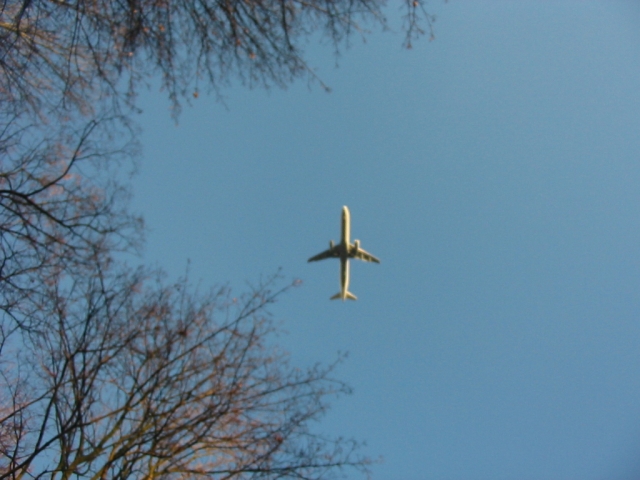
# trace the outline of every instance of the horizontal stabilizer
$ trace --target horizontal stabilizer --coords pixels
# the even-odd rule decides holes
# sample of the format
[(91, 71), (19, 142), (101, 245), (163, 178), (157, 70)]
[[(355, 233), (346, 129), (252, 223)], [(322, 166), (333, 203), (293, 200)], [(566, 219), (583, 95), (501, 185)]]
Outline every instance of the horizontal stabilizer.
[(337, 299), (341, 299), (344, 301), (345, 299), (356, 300), (357, 300), (357, 297), (353, 294), (352, 293), (347, 291), (346, 294), (345, 298), (342, 297), (342, 293), (340, 292), (336, 294), (329, 299), (333, 300)]

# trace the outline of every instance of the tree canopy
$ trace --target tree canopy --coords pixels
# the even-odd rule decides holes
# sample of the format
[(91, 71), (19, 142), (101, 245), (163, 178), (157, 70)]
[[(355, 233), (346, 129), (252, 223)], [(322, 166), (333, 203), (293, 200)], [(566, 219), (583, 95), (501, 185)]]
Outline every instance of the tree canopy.
[[(349, 392), (347, 386), (333, 378), (333, 366), (297, 369), (267, 341), (274, 328), (268, 308), (286, 289), (277, 275), (235, 298), (226, 287), (198, 294), (187, 280), (164, 282), (161, 273), (128, 267), (119, 253), (136, 251), (143, 245), (143, 221), (129, 211), (127, 174), (136, 155), (135, 94), (140, 85), (158, 76), (177, 112), (181, 102), (202, 90), (215, 92), (233, 80), (252, 86), (284, 86), (298, 77), (315, 75), (304, 59), (304, 41), (319, 30), (339, 49), (347, 37), (375, 21), (384, 27), (383, 2), (376, 0), (25, 0), (0, 4), (0, 309), (0, 478), (46, 477), (127, 478), (326, 478), (349, 466), (365, 471), (368, 460), (358, 455), (353, 442), (316, 436), (310, 424), (321, 416), (331, 395)], [(403, 1), (407, 45), (433, 22), (420, 1)]]
[[(73, 1), (47, 0), (23, 0), (19, 2), (3, 2), (0, 12), (0, 103), (2, 112), (25, 108), (35, 111), (61, 112), (73, 107), (87, 113), (95, 101), (134, 94), (139, 82), (153, 75), (160, 75), (164, 87), (175, 105), (184, 97), (201, 89), (215, 90), (234, 79), (251, 85), (285, 85), (296, 77), (314, 74), (304, 58), (304, 43), (314, 31), (320, 31), (338, 49), (350, 34), (363, 31), (365, 26), (374, 22), (383, 26), (387, 24), (383, 12), (384, 2), (379, 0), (175, 0), (77, 0)], [(426, 28), (430, 30), (433, 18), (425, 11), (422, 1), (403, 0), (407, 45)]]

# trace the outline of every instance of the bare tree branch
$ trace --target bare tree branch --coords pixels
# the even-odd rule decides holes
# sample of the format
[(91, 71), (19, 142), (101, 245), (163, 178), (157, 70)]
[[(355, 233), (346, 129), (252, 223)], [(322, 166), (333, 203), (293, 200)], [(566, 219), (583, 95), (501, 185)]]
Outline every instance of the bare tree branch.
[(126, 212), (128, 191), (107, 171), (116, 167), (120, 156), (129, 154), (133, 145), (125, 143), (113, 150), (106, 150), (105, 135), (110, 135), (109, 129), (124, 126), (118, 119), (93, 120), (79, 130), (62, 128), (45, 137), (40, 128), (29, 125), (23, 127), (16, 119), (11, 123), (4, 125), (0, 138), (0, 309), (12, 323), (1, 322), (6, 336), (16, 327), (29, 328), (34, 327), (31, 311), (41, 309), (42, 285), (52, 281), (61, 272), (74, 272), (100, 251), (118, 251), (136, 246), (140, 239), (140, 220)]

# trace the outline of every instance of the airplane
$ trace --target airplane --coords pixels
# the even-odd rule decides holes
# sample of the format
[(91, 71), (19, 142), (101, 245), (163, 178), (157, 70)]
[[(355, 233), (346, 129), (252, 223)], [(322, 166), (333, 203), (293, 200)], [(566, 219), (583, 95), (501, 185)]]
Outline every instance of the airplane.
[(349, 259), (354, 258), (368, 262), (380, 263), (379, 259), (362, 249), (359, 240), (354, 240), (353, 244), (350, 243), (350, 213), (347, 206), (343, 206), (342, 213), (342, 234), (341, 243), (335, 245), (332, 239), (329, 243), (330, 248), (323, 252), (310, 258), (307, 262), (312, 262), (322, 260), (328, 258), (339, 258), (341, 263), (341, 273), (340, 277), (341, 283), (341, 291), (330, 298), (331, 300), (338, 299), (347, 300), (345, 299), (357, 300), (356, 296), (348, 291), (349, 281)]

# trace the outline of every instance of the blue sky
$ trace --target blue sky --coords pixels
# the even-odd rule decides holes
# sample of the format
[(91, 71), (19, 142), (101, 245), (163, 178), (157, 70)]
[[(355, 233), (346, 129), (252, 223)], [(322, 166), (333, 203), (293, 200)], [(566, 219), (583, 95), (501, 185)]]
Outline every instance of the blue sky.
[[(136, 179), (134, 208), (145, 216), (149, 230), (145, 261), (165, 268), (173, 278), (183, 274), (190, 259), (191, 277), (205, 286), (230, 282), (238, 291), (281, 268), (285, 277), (304, 281), (271, 309), (288, 334), (277, 338), (299, 366), (332, 361), (340, 351), (351, 353), (337, 374), (354, 388), (354, 395), (338, 399), (317, 430), (367, 441), (364, 453), (384, 460), (373, 468), (373, 479), (631, 479), (640, 478), (640, 13), (640, 5), (630, 1), (452, 1), (430, 4), (437, 16), (435, 41), (417, 41), (411, 51), (402, 48), (403, 33), (373, 31), (365, 43), (355, 36), (336, 64), (330, 47), (311, 39), (307, 57), (333, 93), (300, 81), (286, 90), (251, 90), (235, 85), (225, 91), (226, 106), (203, 94), (182, 112), (178, 125), (170, 118), (168, 102), (160, 91), (142, 95), (143, 159)], [(350, 290), (358, 296), (358, 302), (329, 302), (339, 287), (337, 262), (305, 263), (338, 237), (341, 205), (351, 207), (352, 237), (383, 261), (380, 265), (352, 262)], [(392, 21), (398, 11), (387, 8)]]

